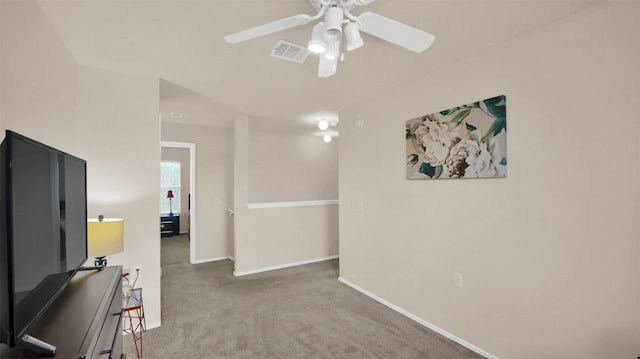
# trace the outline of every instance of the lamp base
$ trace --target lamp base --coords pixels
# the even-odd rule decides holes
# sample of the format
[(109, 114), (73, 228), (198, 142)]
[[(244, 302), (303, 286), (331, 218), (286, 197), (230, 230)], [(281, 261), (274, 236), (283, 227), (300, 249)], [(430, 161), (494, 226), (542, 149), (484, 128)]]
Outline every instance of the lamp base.
[(94, 266), (99, 267), (106, 267), (107, 265), (107, 263), (106, 256), (102, 256), (98, 257), (95, 257)]

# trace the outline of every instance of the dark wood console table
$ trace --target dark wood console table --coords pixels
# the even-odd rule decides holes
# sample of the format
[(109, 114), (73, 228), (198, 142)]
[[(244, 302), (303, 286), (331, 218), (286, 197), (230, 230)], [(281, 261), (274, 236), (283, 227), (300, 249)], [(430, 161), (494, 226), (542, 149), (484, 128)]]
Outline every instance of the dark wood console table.
[[(57, 347), (56, 355), (44, 358), (67, 359), (124, 359), (122, 328), (122, 266), (113, 266), (99, 270), (78, 272), (63, 291), (43, 314), (28, 330), (28, 334)], [(42, 357), (24, 348), (18, 346), (6, 350), (0, 354), (0, 358), (19, 358)]]

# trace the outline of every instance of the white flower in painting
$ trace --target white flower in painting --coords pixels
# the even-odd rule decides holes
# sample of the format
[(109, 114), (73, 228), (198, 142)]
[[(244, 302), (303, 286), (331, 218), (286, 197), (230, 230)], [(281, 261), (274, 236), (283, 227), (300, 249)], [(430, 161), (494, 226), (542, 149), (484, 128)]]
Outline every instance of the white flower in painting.
[(445, 171), (449, 177), (456, 178), (462, 177), (467, 178), (489, 177), (504, 176), (504, 171), (503, 166), (499, 164), (501, 159), (500, 155), (501, 153), (498, 142), (495, 138), (491, 138), (485, 143), (481, 142), (481, 134), (477, 131), (473, 131), (467, 138), (454, 145), (451, 149), (450, 155), (445, 164)]
[(451, 129), (449, 124), (438, 121), (433, 115), (424, 116), (424, 120), (413, 132), (415, 136), (417, 144), (420, 148), (420, 152), (424, 153), (424, 161), (435, 167), (444, 164), (449, 154), (451, 147), (460, 140), (458, 132), (459, 126), (454, 126)]
[(494, 136), (486, 142), (482, 143), (481, 151), (475, 159), (475, 162), (467, 161), (475, 174), (471, 174), (471, 177), (502, 177), (505, 175), (504, 168), (500, 163), (501, 159), (501, 152), (498, 140)]
[(466, 169), (469, 165), (466, 161), (470, 152), (475, 151), (474, 147), (478, 142), (467, 139), (465, 139), (457, 143), (451, 148), (450, 155), (444, 166), (444, 174), (449, 178), (457, 178), (464, 177)]
[(414, 149), (416, 154), (420, 155), (424, 154), (424, 147), (418, 143), (417, 137), (415, 134), (416, 130), (421, 126), (422, 126), (422, 120), (421, 118), (412, 119), (408, 127), (409, 132), (411, 135), (409, 140), (411, 144)]

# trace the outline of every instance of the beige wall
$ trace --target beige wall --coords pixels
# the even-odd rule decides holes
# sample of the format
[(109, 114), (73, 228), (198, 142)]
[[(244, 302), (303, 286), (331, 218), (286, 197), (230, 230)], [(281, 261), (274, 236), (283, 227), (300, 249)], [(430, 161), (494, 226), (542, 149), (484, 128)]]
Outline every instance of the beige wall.
[(240, 275), (309, 262), (327, 259), (338, 255), (338, 205), (333, 205), (317, 206), (256, 209), (249, 209), (238, 215), (246, 217), (243, 235), (236, 238), (236, 253), (235, 274)]
[(233, 240), (233, 219), (227, 215), (227, 209), (233, 207), (233, 133), (231, 129), (192, 125), (167, 123), (162, 122), (162, 140), (179, 142), (194, 143), (196, 150), (196, 197), (195, 262), (201, 262), (228, 257), (232, 254)]
[(190, 162), (189, 158), (190, 154), (188, 148), (178, 148), (162, 147), (161, 152), (161, 161), (171, 161), (180, 163), (181, 173), (180, 186), (181, 192), (180, 190), (181, 197), (178, 199), (180, 204), (180, 209), (179, 213), (173, 212), (180, 216), (179, 225), (180, 229), (180, 233), (187, 233), (189, 230), (189, 202), (190, 184), (189, 180)]
[[(49, 144), (66, 152), (73, 153), (75, 134), (74, 127), (76, 114), (75, 113), (76, 62), (57, 36), (38, 6), (33, 2), (0, 1), (0, 119), (4, 129), (9, 129)], [(0, 137), (4, 138), (4, 132)]]
[(247, 236), (251, 225), (248, 218), (249, 211), (248, 207), (249, 189), (249, 118), (245, 116), (237, 116), (234, 118), (233, 141), (233, 146), (234, 150), (233, 155), (234, 185), (233, 189), (234, 195), (234, 205), (233, 209), (235, 213), (233, 217), (234, 229), (233, 253), (234, 261), (234, 268), (237, 272), (241, 268), (253, 268), (250, 261), (244, 262), (244, 252), (251, 243), (251, 237)]
[(338, 143), (337, 139), (329, 143), (323, 142), (321, 138), (316, 136), (304, 136), (291, 134), (250, 131), (249, 148), (249, 202), (275, 202), (338, 199)]
[(329, 258), (338, 254), (338, 207), (334, 205), (276, 208), (247, 208), (250, 202), (280, 202), (337, 199), (337, 143), (326, 144), (316, 137), (255, 131), (251, 129), (251, 119), (239, 116), (236, 120), (234, 148), (235, 152), (235, 274), (240, 275)]
[(138, 285), (144, 288), (146, 317), (149, 326), (160, 325), (160, 285), (157, 211), (158, 205), (156, 192), (159, 169), (158, 80), (78, 66), (60, 41), (37, 5), (31, 2), (1, 1), (0, 6), (1, 46), (0, 59), (1, 121), (3, 126), (83, 158), (88, 162), (87, 176), (89, 216), (96, 216), (100, 213), (125, 218), (125, 252), (108, 257), (110, 265), (122, 264), (126, 267), (140, 266), (142, 270)]
[[(341, 113), (340, 180), (340, 275), (346, 280), (499, 358), (636, 358), (640, 353), (640, 251), (639, 192), (640, 172), (637, 135), (640, 129), (640, 41), (640, 3), (607, 3), (536, 30), (407, 83), (383, 96)], [(405, 180), (404, 120), (501, 94), (507, 95), (509, 176), (504, 179), (415, 181)], [(454, 287), (454, 271), (463, 274), (463, 288)], [(355, 127), (356, 120), (364, 120), (363, 128)]]
[(124, 253), (109, 256), (109, 265), (121, 264), (126, 268), (141, 267), (141, 272), (136, 287), (143, 287), (146, 320), (149, 325), (160, 325), (160, 266), (158, 200), (160, 162), (158, 108), (158, 98), (159, 84), (157, 79), (80, 66), (78, 70), (77, 115), (77, 154), (87, 160), (88, 217), (96, 218), (100, 213), (108, 217), (117, 217), (125, 219), (125, 234)]

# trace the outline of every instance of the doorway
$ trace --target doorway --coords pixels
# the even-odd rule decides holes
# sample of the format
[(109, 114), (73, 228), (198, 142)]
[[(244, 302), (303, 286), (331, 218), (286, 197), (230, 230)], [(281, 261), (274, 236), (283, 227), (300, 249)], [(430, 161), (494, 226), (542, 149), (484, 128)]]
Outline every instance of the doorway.
[(187, 233), (189, 241), (189, 262), (193, 264), (195, 261), (195, 248), (197, 228), (196, 217), (196, 165), (195, 144), (183, 142), (161, 141), (161, 148), (182, 149), (188, 150), (188, 166), (182, 166), (181, 171), (188, 171), (188, 180), (189, 186), (188, 193), (183, 193), (183, 196), (187, 196), (186, 204), (186, 208), (180, 208), (181, 217), (187, 216), (187, 220), (183, 218), (179, 221), (188, 225)]

